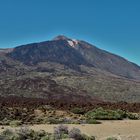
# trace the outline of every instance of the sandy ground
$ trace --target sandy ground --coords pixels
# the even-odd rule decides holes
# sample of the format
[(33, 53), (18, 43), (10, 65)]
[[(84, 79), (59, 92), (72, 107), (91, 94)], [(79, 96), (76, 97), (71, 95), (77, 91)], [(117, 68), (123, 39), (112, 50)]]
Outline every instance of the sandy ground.
[[(89, 135), (96, 136), (97, 140), (103, 140), (107, 138), (109, 136), (115, 136), (119, 139), (117, 140), (140, 140), (140, 120), (125, 120), (121, 121), (102, 121), (102, 124), (95, 124), (77, 125), (72, 124), (66, 125), (70, 128), (68, 129), (74, 128), (72, 127), (78, 128), (84, 133)], [(55, 126), (58, 126), (56, 125), (49, 125), (43, 124), (45, 125), (37, 125), (29, 126), (29, 128), (30, 128), (37, 131), (40, 130), (44, 130), (48, 132), (53, 132)], [(0, 126), (0, 131), (2, 131), (1, 127)], [(7, 128), (6, 126), (3, 128)], [(9, 126), (8, 128), (10, 128)]]

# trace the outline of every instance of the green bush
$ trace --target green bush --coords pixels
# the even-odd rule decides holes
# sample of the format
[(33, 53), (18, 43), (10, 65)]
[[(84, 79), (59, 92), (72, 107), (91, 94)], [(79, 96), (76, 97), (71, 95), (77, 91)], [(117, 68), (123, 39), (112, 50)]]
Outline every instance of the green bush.
[(6, 118), (4, 118), (1, 122), (0, 120), (0, 125), (9, 125), (11, 121)]
[(9, 136), (9, 140), (23, 140), (23, 137), (17, 134), (13, 134), (10, 138)]
[(14, 131), (8, 129), (4, 131), (2, 131), (4, 132), (0, 135), (5, 137), (5, 139), (3, 140), (27, 140), (25, 139), (32, 140), (42, 140), (40, 139), (44, 138), (44, 140), (49, 136), (47, 132), (46, 134), (46, 132), (42, 130), (37, 132), (30, 129), (24, 127), (23, 129), (21, 126), (21, 128)]
[(95, 137), (93, 136), (90, 137), (84, 134), (80, 135), (82, 136), (82, 140), (95, 140)]
[(22, 122), (17, 120), (13, 120), (15, 121), (11, 121), (9, 125), (13, 127), (16, 127), (22, 125)]
[(86, 113), (86, 117), (90, 119), (106, 120), (122, 120), (124, 117), (125, 113), (122, 111), (118, 110), (114, 111), (116, 110), (105, 110), (102, 108), (98, 108), (96, 109), (95, 109)]
[(82, 108), (74, 108), (70, 110), (72, 111), (71, 112), (75, 114), (81, 114), (81, 115), (85, 114), (85, 110)]
[(64, 121), (62, 119), (56, 118), (50, 117), (52, 118), (45, 118), (43, 122), (45, 123), (52, 124), (60, 124)]
[(105, 140), (116, 140), (118, 139), (114, 137), (110, 137)]
[(13, 133), (13, 131), (9, 129), (7, 129), (2, 132), (2, 136), (11, 136)]
[(37, 135), (41, 137), (46, 136), (47, 133), (43, 130), (41, 130), (37, 132)]
[(49, 135), (47, 135), (43, 137), (42, 136), (41, 140), (50, 140), (50, 139)]
[(134, 120), (138, 120), (139, 118), (139, 116), (135, 114), (131, 113), (127, 113), (127, 117), (130, 119)]
[(94, 119), (88, 119), (87, 118), (86, 123), (91, 124), (100, 124), (102, 123)]

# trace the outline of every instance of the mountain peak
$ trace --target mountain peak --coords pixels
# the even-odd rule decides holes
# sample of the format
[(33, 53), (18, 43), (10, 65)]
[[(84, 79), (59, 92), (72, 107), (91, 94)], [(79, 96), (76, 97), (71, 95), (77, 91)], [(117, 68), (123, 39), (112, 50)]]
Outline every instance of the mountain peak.
[(59, 35), (57, 36), (52, 40), (71, 40), (71, 39), (63, 35)]
[(79, 41), (75, 39), (71, 39), (63, 35), (59, 35), (57, 36), (52, 40), (58, 41), (59, 40), (63, 40), (67, 41), (67, 42), (71, 47), (76, 48), (76, 44), (77, 45)]

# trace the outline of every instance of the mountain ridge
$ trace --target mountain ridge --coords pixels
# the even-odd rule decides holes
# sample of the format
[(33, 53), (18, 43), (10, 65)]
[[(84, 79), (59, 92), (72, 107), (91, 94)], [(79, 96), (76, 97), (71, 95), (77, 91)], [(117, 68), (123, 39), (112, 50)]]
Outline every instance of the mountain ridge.
[[(84, 41), (70, 39), (70, 38), (60, 35), (56, 37), (55, 38), (55, 39), (48, 41), (41, 42), (37, 43), (33, 43), (16, 47), (13, 51), (9, 53), (9, 57), (10, 56), (15, 59), (27, 64), (30, 60), (32, 64), (42, 61), (52, 61), (67, 65), (72, 65), (69, 67), (76, 67), (76, 65), (86, 65), (95, 67), (112, 73), (117, 75), (122, 76), (129, 78), (136, 79), (140, 80), (140, 66), (129, 61), (124, 58), (114, 54), (98, 48), (95, 46)], [(36, 58), (37, 56), (38, 54), (38, 58)], [(36, 61), (35, 63), (35, 59), (37, 59)]]
[(72, 39), (64, 36), (59, 36), (54, 39), (47, 41), (37, 43), (33, 43), (19, 46), (12, 49), (8, 49), (0, 51), (0, 96), (4, 97), (13, 96), (23, 97), (30, 98), (44, 98), (48, 100), (64, 100), (72, 102), (78, 102), (78, 100), (91, 102), (96, 99), (96, 100), (114, 102), (140, 102), (140, 67), (119, 56), (100, 49), (95, 46), (88, 43), (84, 41)]

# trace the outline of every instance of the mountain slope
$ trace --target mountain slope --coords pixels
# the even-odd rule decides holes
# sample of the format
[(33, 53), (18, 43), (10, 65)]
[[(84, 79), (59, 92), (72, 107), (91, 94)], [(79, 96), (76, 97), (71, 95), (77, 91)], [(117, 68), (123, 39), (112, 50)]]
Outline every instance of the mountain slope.
[(100, 49), (84, 41), (70, 39), (64, 36), (58, 36), (52, 40), (43, 42), (24, 45), (16, 47), (12, 49), (0, 50), (0, 96), (8, 97), (9, 96), (16, 96), (34, 98), (45, 98), (51, 100), (72, 101), (78, 102), (80, 99), (82, 103), (85, 100), (91, 102), (96, 99), (102, 101), (102, 100), (114, 102), (124, 101), (127, 102), (140, 102), (140, 67), (130, 62), (119, 56), (110, 53)]
[(78, 44), (78, 50), (89, 63), (93, 65), (97, 68), (110, 72), (117, 75), (132, 79), (140, 79), (140, 68), (139, 66), (135, 64), (130, 62), (123, 58), (114, 54), (112, 54), (106, 51), (100, 49), (86, 42), (82, 41), (81, 40)]
[(44, 42), (25, 45), (17, 47), (11, 52), (9, 54), (13, 59), (18, 60), (24, 63), (29, 65), (36, 64), (39, 62), (49, 61), (58, 63), (63, 64), (70, 67), (70, 68), (74, 68), (79, 70), (78, 67), (79, 65), (83, 65), (95, 67), (104, 71), (110, 72), (113, 74), (125, 77), (132, 79), (139, 79), (140, 81), (140, 67), (135, 64), (132, 63), (119, 56), (110, 53), (106, 51), (100, 49), (86, 42), (77, 40), (73, 40), (68, 38), (64, 36), (58, 36), (53, 40)]
[(79, 64), (80, 65), (88, 65), (88, 63), (80, 53), (70, 46), (69, 45), (66, 40), (59, 40), (55, 41), (46, 41), (46, 42), (30, 44), (17, 47), (10, 53), (8, 54), (14, 59), (20, 61), (27, 65), (34, 65), (40, 62), (42, 62), (49, 61), (58, 63), (63, 64), (70, 67), (77, 68)]

